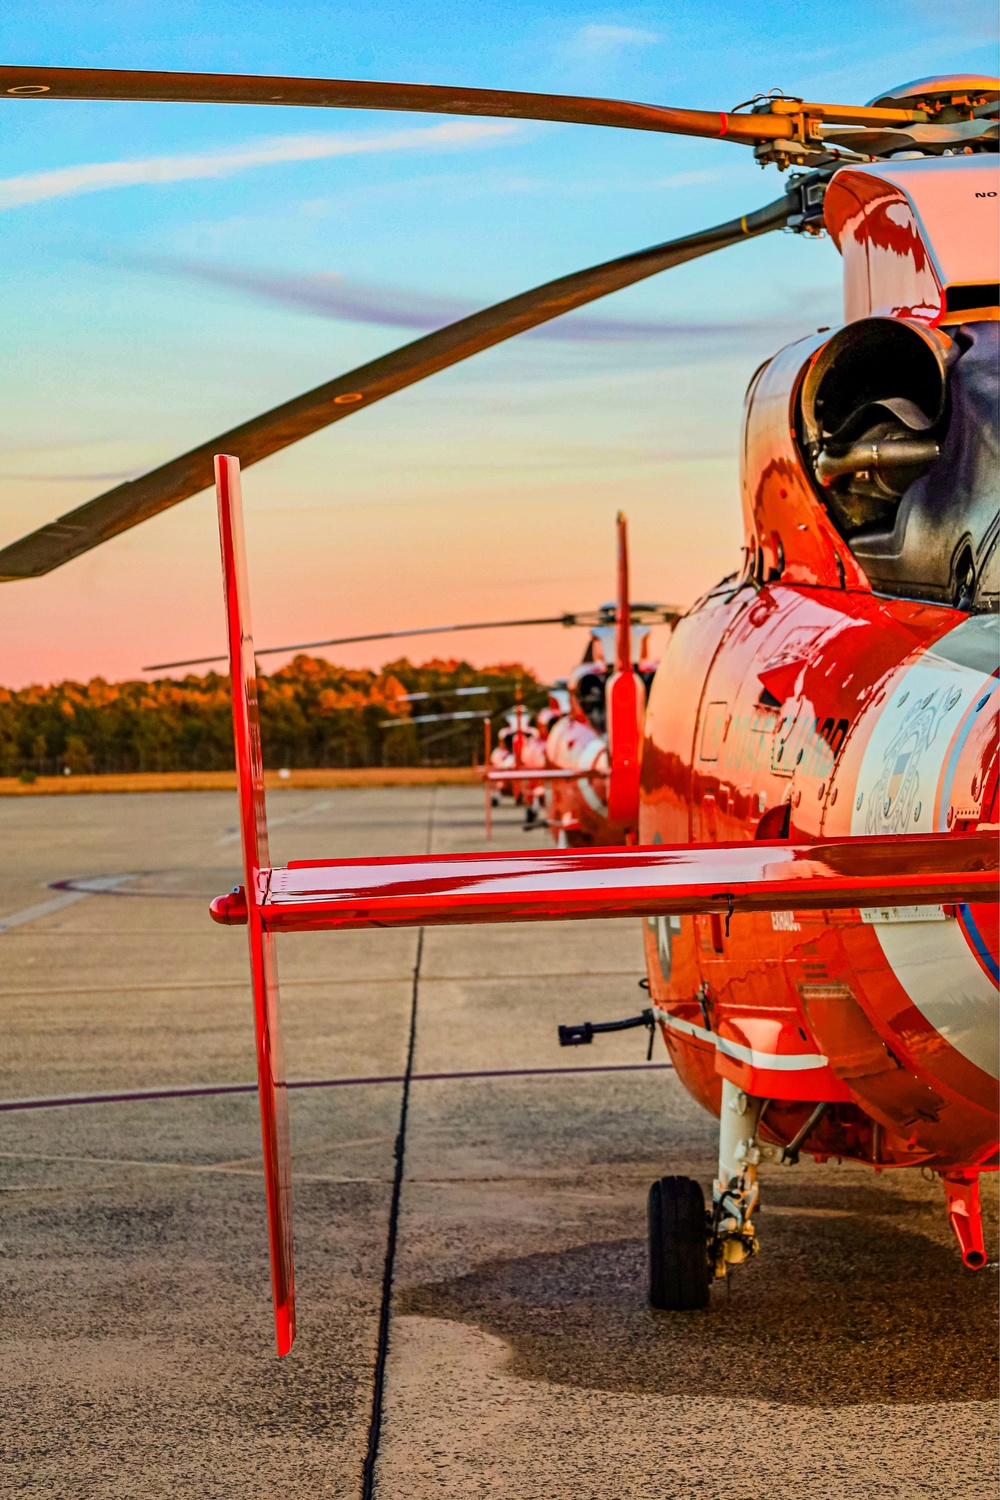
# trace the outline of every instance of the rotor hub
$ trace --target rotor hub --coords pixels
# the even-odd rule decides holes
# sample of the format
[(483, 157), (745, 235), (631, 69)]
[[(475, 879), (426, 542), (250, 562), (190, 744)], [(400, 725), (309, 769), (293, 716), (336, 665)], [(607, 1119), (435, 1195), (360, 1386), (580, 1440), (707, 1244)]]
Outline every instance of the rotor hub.
[(971, 74), (933, 76), (916, 80), (894, 87), (869, 102), (869, 107), (884, 107), (921, 110), (939, 124), (978, 117), (978, 112), (1000, 100), (1000, 80), (985, 75)]

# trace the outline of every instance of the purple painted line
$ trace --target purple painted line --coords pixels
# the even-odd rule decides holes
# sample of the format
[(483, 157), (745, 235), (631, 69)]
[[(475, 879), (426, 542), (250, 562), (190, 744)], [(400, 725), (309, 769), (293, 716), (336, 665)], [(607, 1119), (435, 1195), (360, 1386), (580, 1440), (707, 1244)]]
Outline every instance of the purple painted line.
[[(0, 1112), (6, 1112), (115, 1103), (257, 1093), (257, 1083), (181, 1086), (96, 1094), (84, 1094), (0, 1101)], [(672, 1070), (672, 1063), (639, 1063), (618, 1065), (573, 1066), (556, 1068), (477, 1070), (412, 1074), (411, 1082), (573, 1075), (584, 1073), (597, 1073)], [(404, 1075), (398, 1074), (366, 1077), (289, 1081), (287, 1090), (301, 1090), (378, 1085), (404, 1082)]]
[[(433, 1073), (414, 1073), (411, 1081), (434, 1081), (485, 1078), (546, 1076), (558, 1076), (564, 1074), (623, 1072), (659, 1070), (672, 1070), (673, 1063), (649, 1063), (611, 1065), (573, 1066), (554, 1068), (481, 1070)], [(290, 1083), (289, 1087), (297, 1086)]]
[(97, 1094), (81, 1094), (65, 1096), (52, 1096), (33, 1099), (19, 1099), (0, 1101), (0, 1112), (139, 1101), (230, 1094), (255, 1093), (258, 1087), (255, 1083), (239, 1084), (167, 1087)]

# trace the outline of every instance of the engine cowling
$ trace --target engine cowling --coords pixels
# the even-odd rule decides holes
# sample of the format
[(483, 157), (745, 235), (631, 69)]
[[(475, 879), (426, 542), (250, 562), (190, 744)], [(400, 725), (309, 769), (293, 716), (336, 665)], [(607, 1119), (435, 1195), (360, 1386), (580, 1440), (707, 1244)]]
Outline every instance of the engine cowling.
[(837, 332), (813, 358), (803, 380), (797, 413), (800, 445), (812, 478), (836, 527), (876, 591), (949, 604), (974, 612), (997, 608), (998, 461), (996, 435), (998, 326), (995, 322), (954, 327), (948, 333), (915, 320), (875, 317), (856, 320)]
[(777, 580), (850, 587), (951, 605), (974, 613), (998, 609), (998, 550), (1000, 474), (996, 426), (999, 324), (986, 321), (940, 329), (910, 318), (871, 317), (856, 320), (825, 339), (809, 338), (780, 352), (757, 373), (748, 392), (745, 412), (743, 484), (749, 567), (760, 583)]

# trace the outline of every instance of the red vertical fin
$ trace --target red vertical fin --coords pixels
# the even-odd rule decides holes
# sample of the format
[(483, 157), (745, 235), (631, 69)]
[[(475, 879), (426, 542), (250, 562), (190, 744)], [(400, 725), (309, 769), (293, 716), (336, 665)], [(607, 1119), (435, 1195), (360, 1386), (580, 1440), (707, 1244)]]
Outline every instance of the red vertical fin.
[(615, 669), (616, 673), (626, 673), (631, 671), (632, 665), (629, 566), (627, 530), (627, 520), (623, 512), (619, 511), (616, 518), (617, 540), (617, 575)]
[(279, 995), (273, 936), (263, 929), (260, 910), (270, 875), (255, 662), (250, 615), (238, 458), (217, 455), (215, 467), (229, 645), (238, 798), (242, 840), (252, 982), (273, 1301), (278, 1355), (288, 1354), (295, 1335), (290, 1144), (286, 1084), (278, 1010)]
[(642, 682), (633, 670), (632, 655), (627, 526), (625, 515), (619, 511), (617, 518), (618, 552), (616, 618), (615, 670), (606, 687), (606, 705), (610, 771), (608, 791), (608, 816), (610, 821), (625, 825), (629, 838), (634, 838), (638, 825), (639, 787), (640, 729), (645, 705), (645, 694)]
[(515, 731), (512, 744), (515, 768), (521, 769), (523, 761), (524, 735), (524, 713), (522, 701), (522, 691), (519, 683), (515, 690)]

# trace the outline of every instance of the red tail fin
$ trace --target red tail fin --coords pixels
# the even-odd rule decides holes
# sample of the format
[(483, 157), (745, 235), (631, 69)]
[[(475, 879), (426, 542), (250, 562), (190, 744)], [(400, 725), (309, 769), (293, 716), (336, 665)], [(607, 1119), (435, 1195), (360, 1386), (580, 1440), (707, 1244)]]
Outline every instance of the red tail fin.
[(279, 1356), (290, 1352), (295, 1334), (290, 1148), (286, 1085), (278, 1010), (279, 995), (273, 936), (264, 930), (260, 912), (270, 874), (255, 665), (250, 617), (238, 458), (217, 455), (215, 467), (229, 645), (237, 783), (242, 840), (253, 999), (275, 1327)]
[(634, 835), (638, 824), (640, 756), (640, 730), (645, 704), (644, 686), (633, 669), (629, 593), (627, 521), (620, 511), (617, 518), (618, 548), (617, 628), (616, 633), (615, 670), (606, 687), (606, 707), (610, 770), (608, 793), (608, 816), (611, 821), (622, 824)]
[(524, 738), (524, 713), (521, 688), (518, 683), (515, 690), (515, 730), (512, 740), (512, 744), (515, 766), (520, 768), (523, 760)]
[(616, 519), (617, 533), (617, 591), (615, 669), (617, 673), (631, 672), (632, 662), (630, 596), (627, 520), (623, 512), (618, 512)]
[(488, 780), (491, 765), (492, 743), (492, 725), (491, 720), (488, 716), (484, 721), (484, 787), (485, 835), (488, 840), (492, 838), (492, 789)]

